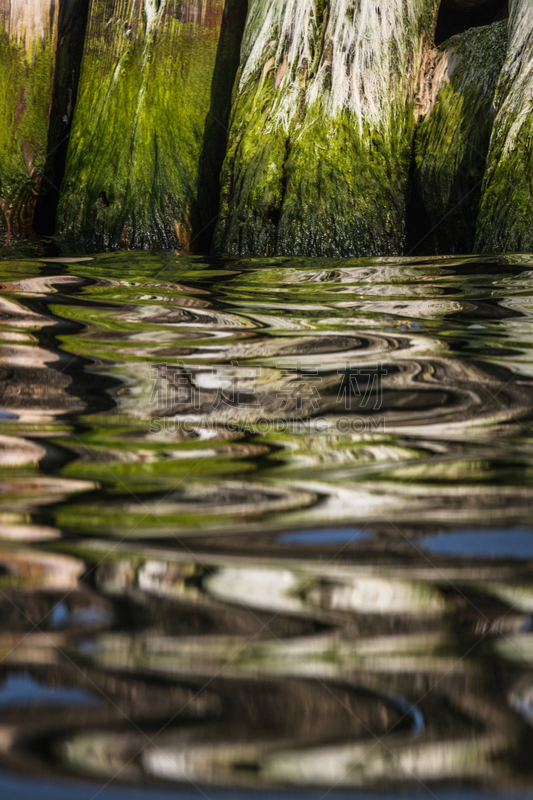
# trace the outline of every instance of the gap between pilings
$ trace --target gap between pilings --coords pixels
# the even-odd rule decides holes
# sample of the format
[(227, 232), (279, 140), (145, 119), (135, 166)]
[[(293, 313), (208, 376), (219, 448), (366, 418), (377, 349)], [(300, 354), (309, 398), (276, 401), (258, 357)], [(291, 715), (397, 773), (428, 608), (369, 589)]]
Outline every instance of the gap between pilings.
[(58, 35), (47, 145), (47, 154), (39, 193), (34, 212), (33, 227), (36, 234), (42, 236), (53, 236), (56, 231), (56, 218), (60, 197), (60, 188), (65, 173), (68, 145), (75, 108), (79, 83), (90, 4), (90, 0), (59, 0)]

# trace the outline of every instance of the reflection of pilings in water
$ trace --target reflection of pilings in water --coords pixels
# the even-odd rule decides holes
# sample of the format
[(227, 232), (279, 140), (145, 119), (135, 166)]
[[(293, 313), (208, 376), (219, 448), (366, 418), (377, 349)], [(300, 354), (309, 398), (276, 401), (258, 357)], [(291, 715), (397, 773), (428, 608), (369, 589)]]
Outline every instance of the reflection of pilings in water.
[[(49, 310), (46, 300), (51, 294), (55, 303), (60, 304), (65, 301), (60, 292), (62, 286), (71, 291), (78, 286), (83, 286), (85, 281), (82, 277), (60, 275), (12, 283), (3, 283), (2, 287), (6, 292), (22, 291), (40, 306), (40, 313), (30, 310), (20, 303), (6, 298), (1, 299), (0, 308), (4, 316), (3, 324), (11, 330), (3, 336), (8, 341), (0, 346), (0, 402), (3, 408), (16, 415), (21, 420), (38, 421), (113, 405), (113, 401), (103, 390), (116, 385), (115, 380), (100, 376), (96, 387), (93, 378), (86, 375), (87, 364), (95, 364), (80, 353), (74, 357), (59, 348), (50, 348), (50, 335), (78, 331), (81, 327), (79, 323), (64, 320), (58, 321)], [(42, 331), (46, 331), (48, 348), (41, 346), (40, 335)], [(58, 457), (58, 447), (54, 455)]]
[[(119, 766), (124, 767), (123, 779), (146, 777), (242, 785), (267, 785), (279, 778), (289, 784), (309, 783), (298, 770), (286, 768), (296, 759), (316, 758), (322, 769), (333, 761), (335, 778), (348, 785), (378, 785), (391, 774), (386, 768), (390, 756), (404, 765), (394, 773), (398, 782), (449, 777), (482, 777), (482, 770), (489, 770), (493, 780), (499, 777), (491, 759), (506, 753), (521, 729), (511, 714), (490, 698), (495, 684), (477, 669), (469, 675), (463, 671), (435, 676), (432, 694), (420, 705), (429, 731), (413, 741), (412, 731), (414, 719), (400, 693), (411, 685), (409, 676), (391, 677), (385, 690), (379, 681), (353, 671), (349, 682), (340, 683), (318, 675), (320, 680), (285, 676), (282, 682), (276, 677), (231, 678), (218, 675), (211, 679), (209, 689), (202, 688), (205, 678), (193, 669), (182, 683), (170, 674), (150, 669), (143, 665), (144, 677), (134, 677), (123, 671), (120, 660), (104, 669), (85, 663), (79, 665), (60, 659), (52, 666), (15, 660), (6, 674), (29, 676), (54, 688), (78, 687), (100, 702), (75, 709), (56, 710), (52, 720), (44, 698), (30, 720), (17, 710), (1, 712), (6, 735), (2, 736), (3, 750), (9, 752), (11, 765), (39, 770), (44, 766), (31, 742), (46, 736), (58, 766), (90, 774), (111, 777)], [(147, 654), (162, 645), (168, 655), (179, 652), (180, 641), (187, 647), (187, 640), (164, 641), (146, 641)], [(138, 733), (117, 727), (125, 716), (142, 724), (144, 732)], [(463, 760), (451, 745), (451, 737), (459, 738), (471, 757)], [(348, 769), (344, 759), (360, 762), (359, 753), (368, 766), (356, 770)], [(324, 785), (329, 775), (313, 775), (313, 784)], [(468, 737), (472, 724), (478, 729), (475, 740)], [(129, 758), (141, 749), (144, 756), (139, 760)], [(19, 739), (25, 742), (24, 752), (17, 749)], [(301, 663), (296, 650), (292, 665)], [(443, 716), (442, 702), (451, 704)], [(186, 725), (187, 719), (196, 719), (194, 727)]]
[[(0, 564), (4, 572), (0, 577), (0, 586), (3, 582), (5, 588), (22, 589), (39, 589), (47, 591), (72, 591), (76, 589), (84, 570), (83, 561), (65, 555), (40, 552), (36, 550), (15, 548), (4, 544), (0, 552)], [(80, 485), (78, 489), (89, 488), (90, 483), (84, 486)]]
[[(363, 417), (378, 416), (383, 419), (385, 432), (409, 433), (450, 439), (471, 430), (526, 418), (532, 413), (533, 389), (526, 381), (515, 382), (509, 374), (495, 366), (429, 355), (432, 343), (419, 336), (386, 336), (368, 334), (365, 340), (355, 338), (351, 349), (349, 337), (313, 337), (271, 340), (265, 346), (267, 357), (276, 359), (275, 367), (262, 359), (264, 365), (261, 370), (244, 364), (220, 367), (215, 371), (198, 363), (189, 367), (166, 365), (160, 379), (160, 392), (165, 390), (164, 379), (169, 383), (165, 404), (159, 410), (160, 416), (203, 420), (222, 425), (228, 420), (238, 424), (239, 419), (249, 424), (262, 419), (310, 419), (324, 417), (333, 424), (335, 417)], [(378, 361), (383, 371), (382, 394), (365, 384), (372, 383), (373, 373), (359, 376), (347, 404), (340, 397), (345, 372), (360, 370), (376, 370)], [(224, 403), (216, 402), (222, 392), (238, 380), (240, 402), (236, 397)], [(234, 358), (246, 358), (254, 344), (235, 345)], [(318, 388), (315, 394), (305, 388), (311, 384)], [(191, 399), (187, 402), (187, 382)], [(335, 352), (328, 354), (328, 343)]]
[[(187, 256), (105, 257), (86, 267), (87, 283), (58, 286), (52, 278), (17, 272), (5, 291), (20, 293), (36, 314), (45, 305), (67, 321), (60, 347), (99, 358), (98, 369), (125, 382), (116, 390), (120, 410), (38, 426), (15, 423), (9, 436), (23, 436), (21, 475), (3, 474), (1, 522), (23, 520), (30, 506), (65, 532), (64, 539), (37, 548), (4, 546), (0, 555), (0, 655), (8, 680), (0, 686), (1, 764), (27, 771), (113, 776), (120, 767), (124, 778), (263, 787), (329, 781), (368, 789), (392, 784), (406, 792), (417, 782), (490, 785), (494, 792), (531, 784), (531, 767), (516, 763), (528, 750), (532, 608), (530, 441), (515, 431), (531, 419), (530, 264), (517, 256), (469, 266), (472, 262), (344, 265), (232, 263), (219, 267)], [(263, 388), (270, 420), (275, 418), (283, 381), (301, 386), (316, 368), (328, 431), (299, 434), (225, 429), (224, 403), (215, 404), (218, 390)], [(393, 432), (403, 424), (403, 435), (336, 431), (338, 393), (346, 374), (346, 360), (356, 367), (386, 366), (382, 412)], [(211, 429), (150, 430), (151, 361), (168, 365), (167, 378), (203, 387)], [(4, 345), (28, 348), (11, 352), (14, 370), (32, 346), (26, 326), (42, 324), (10, 299)], [(54, 441), (77, 457), (53, 475), (33, 471), (35, 448)], [(68, 498), (72, 479), (98, 481), (103, 486), (77, 501)], [(35, 702), (30, 712), (8, 692), (23, 686)], [(95, 376), (85, 367), (73, 377), (77, 394)], [(159, 281), (159, 271), (170, 266), (179, 283)], [(356, 396), (349, 418), (368, 416)], [(475, 558), (464, 554), (464, 546), (484, 540)], [(490, 548), (495, 540), (509, 548), (498, 558)], [(460, 542), (454, 556), (438, 548)], [(234, 402), (230, 413), (244, 413), (244, 403)], [(144, 744), (165, 725), (161, 738)], [(85, 326), (72, 336), (71, 322)], [(314, 414), (307, 400), (300, 412)]]
[[(269, 558), (261, 553), (238, 556), (231, 552), (214, 554), (205, 549), (196, 554), (128, 544), (128, 557), (98, 565), (95, 578), (99, 589), (109, 596), (138, 596), (138, 592), (194, 604), (229, 603), (238, 607), (275, 611), (297, 617), (314, 617), (332, 625), (343, 627), (357, 614), (390, 615), (437, 619), (462, 608), (456, 593), (471, 591), (527, 612), (533, 608), (530, 565), (484, 563), (474, 565), (451, 559), (439, 560), (437, 566), (419, 551), (404, 565), (377, 560), (379, 548), (367, 559), (362, 550), (343, 561), (331, 559), (326, 563), (281, 554), (272, 544)], [(96, 540), (85, 540), (84, 555), (98, 561), (100, 553), (106, 553), (107, 543)], [(516, 623), (511, 615), (508, 622), (511, 627)], [(76, 554), (76, 544), (67, 548)], [(385, 553), (392, 543), (384, 545)]]
[[(413, 728), (414, 716), (390, 698), (391, 685), (398, 691), (413, 690), (414, 678), (402, 673), (398, 658), (392, 652), (402, 644), (392, 639), (389, 667), (396, 675), (380, 682), (376, 675), (386, 662), (367, 661), (368, 673), (350, 664), (344, 683), (332, 682), (332, 669), (325, 666), (340, 643), (330, 639), (324, 641), (324, 669), (305, 658), (314, 642), (267, 643), (258, 650), (237, 641), (229, 642), (211, 637), (196, 642), (156, 638), (144, 642), (143, 655), (132, 640), (132, 659), (151, 672), (171, 676), (192, 645), (191, 668), (206, 676), (222, 668), (227, 675), (246, 675), (251, 694), (248, 704), (259, 701), (261, 686), (257, 675), (272, 673), (285, 676), (281, 687), (288, 693), (282, 715), (269, 703), (270, 711), (276, 713), (279, 735), (273, 740), (265, 728), (248, 730), (247, 717), (240, 717), (238, 726), (223, 724), (225, 744), (218, 743), (220, 736), (206, 729), (168, 731), (145, 749), (142, 766), (149, 775), (177, 780), (191, 779), (209, 783), (265, 785), (277, 779), (289, 784), (310, 783), (308, 769), (305, 774), (296, 769), (296, 761), (314, 757), (320, 765), (312, 775), (312, 784), (323, 785), (333, 778), (347, 785), (377, 785), (390, 776), (390, 756), (402, 765), (393, 775), (398, 782), (449, 777), (482, 777), (487, 769), (495, 779), (498, 771), (490, 764), (494, 755), (507, 753), (522, 727), (503, 704), (490, 698), (495, 684), (478, 669), (441, 660), (430, 683), (433, 691), (422, 694), (419, 714), (423, 714), (429, 731), (417, 742), (403, 730)], [(68, 766), (109, 776), (111, 767), (105, 753), (111, 741), (105, 730), (68, 736), (60, 751)], [(119, 670), (128, 664), (128, 644), (122, 637), (115, 652), (110, 640), (109, 660), (102, 661), (110, 669)], [(431, 675), (432, 657), (425, 668), (424, 658), (433, 643), (430, 637), (419, 637), (419, 675)], [(450, 743), (450, 737), (463, 737), (460, 750), (467, 749), (471, 756), (465, 760)], [(334, 716), (334, 745), (328, 745), (328, 704)], [(358, 753), (371, 769), (352, 770), (346, 760), (359, 762)], [(305, 704), (305, 727), (299, 729), (301, 699)], [(322, 699), (313, 715), (317, 684)], [(478, 729), (475, 741), (468, 737), (472, 724)], [(442, 715), (442, 702), (451, 704), (448, 714)], [(134, 744), (129, 737), (121, 739), (128, 749)], [(332, 776), (323, 768), (336, 762)], [(381, 710), (368, 716), (377, 700)], [(293, 676), (300, 676), (304, 681), (299, 687)], [(379, 653), (379, 642), (369, 649)], [(221, 660), (210, 660), (217, 651)], [(410, 647), (417, 649), (416, 636)], [(385, 718), (383, 705), (390, 707)], [(313, 741), (322, 740), (313, 750)], [(261, 719), (269, 724), (264, 711)], [(395, 721), (394, 710), (401, 712)], [(282, 768), (293, 763), (292, 770)], [(251, 770), (242, 772), (243, 764)]]
[[(165, 680), (154, 681), (92, 668), (86, 664), (81, 667), (61, 654), (46, 664), (44, 647), (40, 647), (35, 634), (30, 634), (26, 647), (18, 650), (20, 660), (8, 653), (7, 664), (0, 671), (0, 761), (11, 769), (57, 775), (58, 771), (48, 758), (43, 758), (43, 741), (47, 742), (46, 750), (52, 749), (54, 740), (82, 729), (116, 728), (124, 724), (125, 720), (133, 720), (137, 728), (151, 724), (164, 727), (175, 720), (181, 723), (192, 720), (217, 719), (221, 715), (222, 704), (220, 696), (215, 692)], [(31, 707), (31, 715), (23, 704), (9, 701), (10, 681), (21, 681)], [(66, 637), (58, 638), (57, 634), (41, 635), (41, 642), (53, 655), (55, 647), (62, 649), (68, 646)], [(3, 689), (7, 695), (7, 701), (1, 697)]]
[[(431, 623), (420, 625), (416, 604), (405, 605), (408, 576), (417, 573), (405, 566), (403, 579), (375, 575), (356, 564), (314, 564), (292, 559), (261, 559), (169, 553), (139, 547), (116, 552), (97, 568), (98, 595), (74, 593), (63, 630), (0, 635), (0, 646), (9, 676), (28, 675), (52, 688), (77, 687), (89, 693), (98, 703), (51, 712), (44, 698), (30, 718), (21, 709), (1, 710), (4, 757), (21, 769), (43, 770), (38, 743), (46, 736), (56, 767), (109, 777), (122, 765), (125, 779), (158, 778), (251, 786), (310, 782), (323, 785), (330, 776), (348, 786), (379, 786), (393, 774), (396, 782), (466, 778), (505, 780), (493, 760), (507, 755), (522, 727), (501, 699), (500, 678), (479, 659), (461, 656), (472, 649), (469, 637), (461, 644), (443, 617), (434, 617), (437, 587), (421, 593), (412, 579), (412, 593), (430, 613)], [(316, 607), (317, 589), (322, 585), (324, 600), (332, 597), (332, 586), (367, 585), (369, 604), (341, 609), (348, 627), (313, 634), (309, 627), (298, 632), (290, 597), (302, 597), (318, 620), (321, 615)], [(152, 604), (153, 618), (145, 616), (145, 628), (132, 634), (109, 630), (110, 621), (91, 627), (81, 613), (95, 598), (133, 619), (124, 601), (150, 607), (149, 597), (163, 597), (173, 604), (173, 610)], [(261, 591), (262, 574), (267, 581), (271, 612), (262, 621), (259, 610), (255, 636), (241, 614)], [(360, 618), (382, 611), (383, 635), (355, 635)], [(502, 567), (463, 567), (462, 585), (472, 580), (479, 589), (482, 574), (502, 574)], [(184, 616), (190, 615), (191, 633), (170, 633), (174, 618)], [(287, 584), (287, 575), (307, 572), (308, 591)], [(408, 625), (403, 636), (387, 630), (391, 612)], [(139, 734), (121, 727), (125, 714), (146, 732)], [(288, 605), (278, 609), (275, 594), (288, 593)], [(227, 634), (221, 636), (219, 623), (225, 606)], [(97, 561), (107, 543), (92, 543)], [(279, 619), (270, 631), (272, 611), (277, 607)], [(142, 748), (144, 756), (130, 763), (131, 756)], [(449, 613), (454, 605), (447, 601), (440, 609)], [(420, 698), (416, 715), (409, 705)], [(91, 542), (81, 544), (87, 558)], [(455, 580), (461, 584), (461, 570), (456, 567)], [(54, 557), (59, 571), (64, 557)], [(309, 762), (305, 774), (296, 766)], [(422, 715), (426, 731), (415, 721)], [(433, 573), (433, 580), (442, 581), (444, 575)], [(208, 691), (202, 690), (207, 676), (210, 680)], [(398, 765), (391, 774), (390, 758)], [(28, 557), (19, 549), (19, 561)], [(194, 728), (184, 723), (195, 718)], [(419, 738), (411, 738), (414, 725)]]

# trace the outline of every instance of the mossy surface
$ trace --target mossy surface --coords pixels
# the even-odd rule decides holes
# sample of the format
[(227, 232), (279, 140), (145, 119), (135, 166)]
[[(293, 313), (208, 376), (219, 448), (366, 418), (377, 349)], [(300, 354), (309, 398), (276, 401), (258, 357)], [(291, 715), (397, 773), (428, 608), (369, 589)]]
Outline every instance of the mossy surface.
[(489, 26), (473, 29), (454, 37), (442, 46), (439, 58), (445, 59), (445, 68), (453, 72), (450, 80), (445, 83), (439, 94), (433, 110), (417, 131), (415, 146), (415, 178), (417, 191), (421, 197), (433, 228), (432, 236), (438, 253), (467, 253), (473, 250), (481, 193), (481, 188), (494, 118), (493, 103), (494, 94), (507, 49), (507, 20)]
[(413, 104), (422, 51), (431, 39), (437, 3), (432, 0), (392, 0), (384, 11), (371, 0), (314, 3), (309, 0), (276, 0), (268, 5), (259, 0), (252, 0), (245, 30), (242, 61), (235, 92), (228, 150), (222, 174), (221, 210), (214, 249), (234, 254), (269, 255), (352, 256), (401, 253), (404, 245), (406, 194), (414, 125)]
[(210, 0), (186, 4), (173, 0), (92, 0), (78, 96), (58, 217), (58, 229), (62, 238), (82, 243), (89, 250), (116, 248), (187, 247), (191, 233), (191, 216), (197, 192), (199, 164), (206, 118), (210, 107), (211, 87), (224, 0)]
[(318, 256), (375, 255), (397, 253), (402, 251), (405, 232), (405, 202), (411, 139), (414, 130), (413, 117), (400, 114), (390, 122), (395, 136), (388, 136), (386, 131), (369, 127), (360, 134), (353, 135), (356, 122), (348, 111), (342, 112), (334, 119), (329, 118), (320, 101), (307, 111), (301, 132), (289, 146), (284, 171), (286, 185), (277, 233), (277, 251), (286, 255), (306, 253)]
[(510, 8), (508, 53), (498, 84), (495, 97), (496, 114), (482, 191), (482, 198), (476, 236), (476, 249), (481, 252), (533, 251), (533, 115), (531, 101), (533, 90), (533, 6), (529, 0), (512, 0)]
[(6, 11), (0, 15), (0, 69), (2, 77), (0, 85), (0, 232), (10, 236), (24, 238), (31, 235), (33, 211), (43, 172), (45, 160), (53, 78), (56, 29), (53, 23), (53, 4), (44, 1), (36, 10), (43, 18), (43, 26), (38, 25), (40, 19), (17, 19)]

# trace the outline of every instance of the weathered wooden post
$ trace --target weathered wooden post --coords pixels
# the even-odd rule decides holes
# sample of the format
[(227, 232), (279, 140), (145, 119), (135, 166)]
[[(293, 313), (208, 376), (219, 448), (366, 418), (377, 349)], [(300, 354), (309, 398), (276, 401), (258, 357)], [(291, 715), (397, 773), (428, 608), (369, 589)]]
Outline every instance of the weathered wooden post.
[(225, 0), (191, 0), (185, 3), (177, 0), (91, 0), (79, 90), (58, 217), (59, 234), (90, 249), (168, 247), (189, 247), (198, 188), (198, 180), (205, 129), (212, 102), (211, 90)]
[(232, 116), (229, 148), (222, 176), (222, 206), (216, 241), (219, 250), (245, 254), (291, 254), (341, 256), (401, 253), (404, 241), (407, 182), (415, 124), (414, 99), (425, 48), (432, 43), (438, 0), (320, 0), (251, 0), (244, 36), (241, 65)]
[(497, 114), (494, 124), (483, 187), (481, 207), (478, 223), (476, 249), (481, 252), (502, 251), (533, 251), (533, 5), (530, 0), (510, 0), (509, 40), (506, 60), (496, 89), (495, 104)]
[(415, 147), (415, 185), (430, 220), (431, 232), (428, 237), (439, 254), (468, 253), (473, 250), (481, 195), (481, 188), (494, 119), (493, 98), (507, 49), (507, 20), (490, 25), (471, 29), (449, 40), (436, 55), (432, 80), (433, 106), (417, 131)]
[(58, 0), (0, 0), (0, 222), (0, 228), (15, 238), (31, 236), (34, 209), (44, 170), (52, 96), (55, 55), (58, 31)]

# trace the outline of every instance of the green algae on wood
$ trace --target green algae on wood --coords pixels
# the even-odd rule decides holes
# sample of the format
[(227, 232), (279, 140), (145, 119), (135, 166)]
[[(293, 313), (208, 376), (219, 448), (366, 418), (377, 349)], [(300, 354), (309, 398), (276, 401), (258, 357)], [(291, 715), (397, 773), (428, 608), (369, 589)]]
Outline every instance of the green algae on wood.
[(435, 105), (417, 132), (415, 146), (415, 178), (417, 191), (421, 197), (433, 228), (432, 237), (438, 253), (467, 253), (473, 250), (482, 183), (494, 117), (493, 100), (497, 82), (505, 58), (507, 46), (507, 20), (492, 25), (473, 29), (453, 38), (443, 45), (437, 55), (433, 81), (440, 89)]
[(0, 231), (12, 238), (25, 238), (31, 235), (34, 208), (44, 169), (54, 70), (54, 56), (57, 37), (57, 0), (0, 0), (0, 68), (2, 76), (0, 90)]
[(533, 112), (531, 100), (533, 92), (533, 5), (530, 0), (511, 0), (510, 8), (508, 52), (496, 90), (495, 103), (497, 114), (495, 119), (482, 191), (482, 198), (476, 236), (476, 249), (480, 252), (533, 251)]
[(80, 243), (87, 249), (177, 247), (187, 247), (191, 231), (191, 216), (196, 198), (200, 157), (206, 119), (210, 106), (212, 80), (224, 0), (195, 0), (187, 4), (172, 0), (91, 0), (83, 63), (58, 217), (58, 230), (62, 238)]
[(424, 52), (433, 32), (437, 2), (433, 0), (391, 0), (383, 5), (371, 0), (342, 0), (318, 2), (311, 0), (251, 0), (244, 36), (240, 71), (235, 93), (228, 152), (222, 175), (221, 213), (215, 241), (216, 250), (232, 253), (262, 255), (281, 254), (345, 256), (401, 253), (404, 243), (407, 182), (414, 127), (414, 96)]

